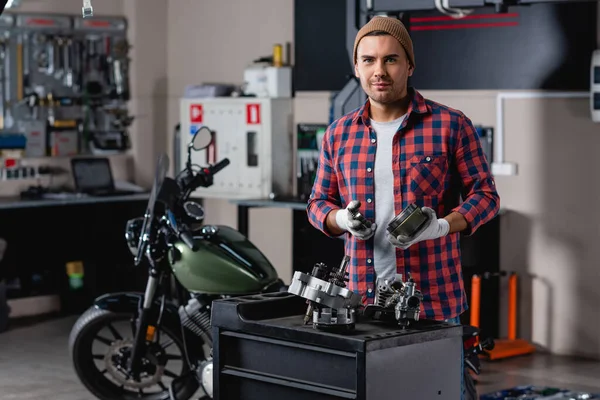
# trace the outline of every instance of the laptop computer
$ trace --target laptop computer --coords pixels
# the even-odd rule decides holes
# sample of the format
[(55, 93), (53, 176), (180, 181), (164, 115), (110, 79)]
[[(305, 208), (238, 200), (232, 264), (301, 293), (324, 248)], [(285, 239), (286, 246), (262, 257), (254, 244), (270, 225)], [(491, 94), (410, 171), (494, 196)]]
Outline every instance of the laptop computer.
[(121, 190), (116, 188), (115, 185), (109, 159), (104, 157), (92, 157), (88, 158), (71, 158), (71, 168), (76, 192), (94, 196), (116, 196), (136, 194), (141, 193), (131, 190)]

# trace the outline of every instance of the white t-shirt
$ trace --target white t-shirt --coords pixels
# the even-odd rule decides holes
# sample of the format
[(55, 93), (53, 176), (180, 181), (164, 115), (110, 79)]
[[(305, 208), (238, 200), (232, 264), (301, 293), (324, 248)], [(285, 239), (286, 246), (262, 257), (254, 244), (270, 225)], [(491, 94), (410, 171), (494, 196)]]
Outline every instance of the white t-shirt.
[(394, 202), (394, 178), (392, 168), (392, 147), (393, 137), (406, 117), (406, 114), (395, 120), (388, 122), (378, 122), (371, 120), (371, 125), (377, 136), (377, 145), (374, 169), (375, 195), (375, 222), (377, 226), (374, 237), (374, 267), (377, 278), (390, 279), (396, 277), (396, 254), (395, 247), (389, 243), (386, 237), (386, 229), (389, 222), (395, 217)]

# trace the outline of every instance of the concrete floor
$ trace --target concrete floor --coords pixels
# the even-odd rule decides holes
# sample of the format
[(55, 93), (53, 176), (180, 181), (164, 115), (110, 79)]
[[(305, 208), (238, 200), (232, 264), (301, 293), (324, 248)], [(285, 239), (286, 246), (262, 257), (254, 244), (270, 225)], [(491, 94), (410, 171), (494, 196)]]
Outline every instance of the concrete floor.
[[(65, 400), (94, 400), (79, 382), (70, 363), (67, 345), (68, 335), (76, 317), (68, 317), (41, 322), (27, 326), (17, 326), (0, 335), (0, 400), (56, 399)], [(600, 393), (600, 361), (588, 361), (542, 354), (537, 354), (493, 363), (485, 363), (483, 373), (479, 378), (478, 392), (482, 394), (519, 385), (536, 385), (566, 388), (572, 390)]]

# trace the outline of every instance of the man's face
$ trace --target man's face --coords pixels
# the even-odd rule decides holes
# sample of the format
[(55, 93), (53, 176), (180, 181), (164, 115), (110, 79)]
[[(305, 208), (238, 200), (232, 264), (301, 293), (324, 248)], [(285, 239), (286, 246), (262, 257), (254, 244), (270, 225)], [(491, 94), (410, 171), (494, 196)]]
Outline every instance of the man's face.
[(355, 74), (360, 80), (362, 88), (372, 100), (382, 104), (388, 104), (399, 100), (407, 95), (407, 78), (412, 75), (413, 69), (409, 62), (405, 51), (397, 39), (389, 35), (381, 36), (365, 36), (360, 42), (357, 48), (357, 60), (355, 66)]

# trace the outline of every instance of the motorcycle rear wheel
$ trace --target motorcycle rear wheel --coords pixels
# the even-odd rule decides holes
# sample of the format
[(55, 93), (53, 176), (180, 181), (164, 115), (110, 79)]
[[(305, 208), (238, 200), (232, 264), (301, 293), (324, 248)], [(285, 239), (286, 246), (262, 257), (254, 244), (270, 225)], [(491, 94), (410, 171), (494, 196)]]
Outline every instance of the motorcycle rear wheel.
[[(162, 378), (166, 376), (172, 378), (183, 375), (189, 372), (189, 368), (186, 362), (181, 333), (176, 327), (160, 326), (161, 342), (168, 337), (167, 345), (161, 343), (154, 348), (151, 355), (149, 351), (145, 356), (144, 366), (150, 373), (148, 382), (141, 384), (128, 381), (114, 360), (127, 353), (128, 348), (133, 341), (133, 333), (130, 327), (129, 338), (122, 334), (124, 332), (115, 329), (115, 324), (131, 322), (133, 315), (129, 313), (116, 313), (106, 310), (92, 307), (80, 316), (72, 329), (69, 341), (69, 346), (75, 371), (83, 384), (93, 395), (102, 400), (169, 400), (169, 382), (163, 382)], [(199, 388), (194, 378), (178, 388), (176, 399), (189, 399)], [(178, 374), (166, 367), (171, 360), (180, 360), (182, 367)], [(93, 346), (98, 342), (109, 347), (105, 353), (94, 351)], [(166, 353), (167, 349), (162, 347), (169, 347), (174, 344), (181, 356)], [(156, 381), (152, 392), (147, 391), (151, 388), (141, 386), (150, 384)], [(164, 366), (157, 360), (167, 358)], [(107, 333), (99, 333), (104, 329), (108, 329)]]

